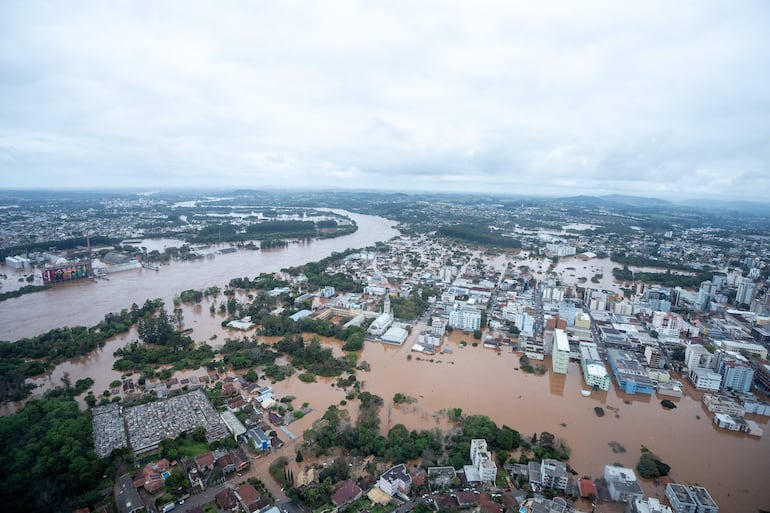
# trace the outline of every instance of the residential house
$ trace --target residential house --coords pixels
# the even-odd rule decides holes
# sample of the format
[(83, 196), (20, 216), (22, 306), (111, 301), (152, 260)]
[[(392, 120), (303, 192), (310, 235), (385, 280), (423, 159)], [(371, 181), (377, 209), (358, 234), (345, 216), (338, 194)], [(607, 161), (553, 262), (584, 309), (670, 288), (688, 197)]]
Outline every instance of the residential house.
[(227, 407), (229, 411), (233, 412), (237, 412), (242, 410), (248, 403), (241, 396), (237, 396), (227, 400)]
[(201, 473), (205, 473), (209, 472), (213, 469), (215, 461), (214, 454), (210, 451), (202, 454), (195, 458), (195, 462), (198, 469)]
[(459, 491), (455, 494), (455, 498), (459, 507), (462, 508), (469, 508), (477, 505), (477, 494), (470, 492), (465, 492)]
[(250, 460), (244, 452), (240, 449), (236, 449), (231, 451), (228, 453), (234, 464), (237, 472), (242, 472), (250, 467)]
[(252, 441), (256, 449), (260, 451), (266, 451), (271, 449), (271, 439), (260, 427), (251, 428), (247, 433), (248, 438)]
[(582, 498), (595, 499), (598, 495), (598, 491), (595, 484), (591, 479), (587, 478), (581, 478), (578, 483), (580, 496)]
[(162, 474), (170, 465), (168, 459), (163, 458), (155, 462), (149, 463), (142, 468), (137, 474), (133, 482), (135, 488), (144, 487), (148, 493), (154, 493), (163, 487), (164, 481)]
[(218, 508), (223, 511), (228, 512), (228, 511), (233, 512), (238, 509), (238, 500), (233, 491), (229, 488), (225, 488), (222, 492), (218, 493), (215, 498)]
[(239, 503), (246, 513), (253, 513), (261, 508), (257, 505), (261, 498), (261, 494), (250, 484), (246, 483), (238, 487), (234, 492)]
[(334, 493), (332, 496), (332, 501), (338, 508), (347, 503), (359, 499), (363, 493), (360, 487), (354, 481), (345, 481)]
[(226, 476), (231, 473), (236, 471), (236, 466), (234, 461), (230, 454), (226, 453), (217, 458), (216, 465), (222, 469), (224, 475)]

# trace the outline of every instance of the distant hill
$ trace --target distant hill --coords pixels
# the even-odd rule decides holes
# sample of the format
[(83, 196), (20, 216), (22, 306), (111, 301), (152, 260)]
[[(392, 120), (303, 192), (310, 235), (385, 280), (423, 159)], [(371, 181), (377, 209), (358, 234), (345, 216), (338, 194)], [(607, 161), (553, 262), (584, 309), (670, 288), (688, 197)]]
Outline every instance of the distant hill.
[(593, 207), (612, 206), (621, 206), (643, 207), (647, 208), (654, 207), (671, 207), (673, 203), (656, 198), (642, 197), (613, 194), (611, 195), (596, 196), (584, 195), (556, 198), (559, 202), (577, 206)]
[(770, 203), (766, 203), (754, 201), (734, 200), (696, 199), (685, 200), (677, 201), (676, 204), (692, 208), (696, 208), (702, 210), (718, 212), (737, 212), (758, 215), (770, 215)]
[(644, 206), (648, 207), (653, 206), (670, 206), (671, 202), (657, 198), (632, 196), (628, 195), (612, 194), (610, 195), (602, 195), (600, 198), (608, 202), (634, 206)]

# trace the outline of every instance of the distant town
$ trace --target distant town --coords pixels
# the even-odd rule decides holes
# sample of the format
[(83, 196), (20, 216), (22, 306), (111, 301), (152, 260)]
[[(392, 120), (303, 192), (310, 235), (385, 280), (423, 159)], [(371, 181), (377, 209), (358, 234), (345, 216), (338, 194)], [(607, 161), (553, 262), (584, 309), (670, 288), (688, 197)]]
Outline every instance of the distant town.
[[(598, 466), (575, 448), (592, 434), (570, 426), (618, 420), (629, 410), (644, 410), (649, 423), (699, 429), (711, 445), (754, 455), (745, 472), (765, 476), (768, 438), (763, 436), (770, 414), (770, 215), (754, 208), (682, 204), (629, 196), (555, 198), (348, 192), (237, 191), (221, 192), (0, 193), (0, 304), (7, 315), (0, 336), (1, 441), (12, 449), (0, 457), (11, 477), (1, 495), (8, 505), (35, 511), (321, 513), (461, 511), (538, 513), (595, 512), (666, 513), (768, 510), (770, 495), (760, 484), (730, 481), (731, 466), (692, 477), (676, 465), (686, 457), (644, 442), (607, 440), (606, 462)], [(185, 288), (166, 291), (170, 301), (152, 296), (98, 313), (104, 320), (83, 326), (74, 313), (42, 330), (13, 319), (38, 302), (88, 294), (82, 283), (119, 296), (150, 281), (162, 285), (176, 268), (187, 275)], [(535, 404), (562, 401), (584, 405), (570, 421), (519, 419)], [(356, 219), (389, 219), (397, 232), (381, 241)], [(435, 389), (467, 388), (467, 400), (455, 391), (454, 407)], [(502, 384), (496, 400), (477, 373)], [(261, 257), (276, 259), (271, 270), (253, 272)], [(366, 246), (349, 246), (354, 235), (372, 238)], [(306, 258), (321, 242), (330, 242), (316, 258)], [(544, 389), (536, 398), (525, 391), (539, 383)], [(206, 280), (229, 272), (225, 283)], [(67, 364), (60, 380), (49, 379)]]

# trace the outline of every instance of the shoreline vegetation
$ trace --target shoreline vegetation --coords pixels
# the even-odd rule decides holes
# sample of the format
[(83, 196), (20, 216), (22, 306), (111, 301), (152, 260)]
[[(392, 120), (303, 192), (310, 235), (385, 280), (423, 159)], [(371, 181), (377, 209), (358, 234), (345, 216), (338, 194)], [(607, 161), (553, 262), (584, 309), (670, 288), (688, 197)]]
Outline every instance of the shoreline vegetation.
[[(326, 239), (339, 237), (355, 233), (358, 229), (358, 224), (346, 217), (341, 217), (350, 224), (340, 224), (334, 219), (315, 221), (266, 221), (248, 226), (243, 230), (233, 224), (209, 224), (194, 233), (180, 232), (150, 234), (145, 238), (170, 238), (179, 239), (185, 242), (181, 247), (167, 247), (163, 253), (158, 251), (142, 252), (141, 248), (128, 244), (120, 246), (121, 239), (100, 236), (71, 238), (58, 241), (46, 241), (11, 247), (0, 250), (0, 260), (6, 257), (33, 251), (43, 251), (54, 247), (60, 250), (82, 249), (85, 257), (88, 244), (110, 246), (131, 256), (140, 256), (149, 263), (167, 263), (172, 260), (186, 261), (204, 257), (191, 251), (190, 244), (235, 243), (239, 249), (249, 249), (254, 250), (284, 248), (292, 241), (305, 242), (315, 239)], [(26, 285), (16, 290), (0, 293), (0, 302), (25, 295), (50, 289), (52, 285)], [(109, 250), (101, 250), (102, 256)]]
[(42, 291), (52, 287), (49, 285), (26, 285), (16, 290), (5, 292), (0, 293), (0, 302), (27, 294)]

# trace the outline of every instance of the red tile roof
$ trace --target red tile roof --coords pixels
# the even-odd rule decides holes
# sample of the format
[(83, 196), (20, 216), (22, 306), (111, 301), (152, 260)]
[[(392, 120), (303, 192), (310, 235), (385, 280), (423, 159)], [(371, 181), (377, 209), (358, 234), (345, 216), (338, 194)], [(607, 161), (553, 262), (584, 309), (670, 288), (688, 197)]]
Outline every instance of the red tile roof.
[(247, 506), (256, 502), (260, 499), (261, 495), (251, 484), (246, 483), (237, 488), (235, 492), (242, 502)]
[(593, 493), (593, 496), (598, 496), (597, 488), (592, 480), (585, 478), (579, 480), (579, 484), (580, 496), (584, 498), (588, 497)]
[(361, 488), (355, 483), (351, 481), (346, 481), (332, 496), (332, 501), (338, 507), (361, 496), (362, 492)]

